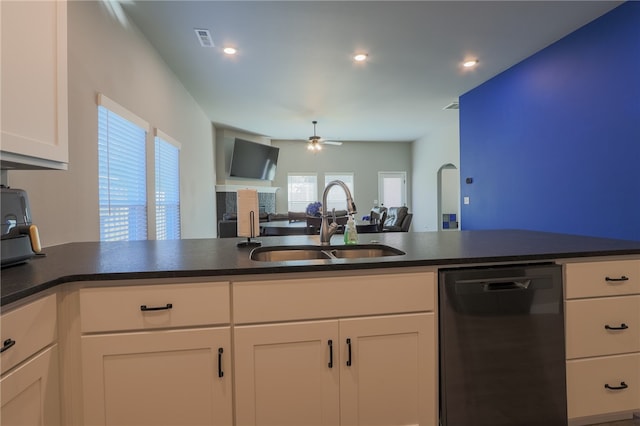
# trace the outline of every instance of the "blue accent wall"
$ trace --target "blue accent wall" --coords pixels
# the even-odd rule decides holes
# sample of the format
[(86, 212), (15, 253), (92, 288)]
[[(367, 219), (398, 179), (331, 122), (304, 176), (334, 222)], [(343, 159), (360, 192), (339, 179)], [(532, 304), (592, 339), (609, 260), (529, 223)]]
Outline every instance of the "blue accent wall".
[[(634, 240), (640, 240), (640, 2), (630, 0), (460, 97), (460, 167), (461, 197), (469, 197), (470, 205), (461, 204), (461, 229), (502, 229), (515, 228)], [(465, 183), (467, 177), (473, 178), (473, 184)]]

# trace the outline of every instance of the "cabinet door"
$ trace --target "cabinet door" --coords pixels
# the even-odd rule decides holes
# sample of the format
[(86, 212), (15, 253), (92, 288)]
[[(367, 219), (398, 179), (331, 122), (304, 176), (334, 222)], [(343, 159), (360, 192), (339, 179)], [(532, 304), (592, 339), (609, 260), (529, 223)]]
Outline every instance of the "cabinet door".
[(57, 345), (53, 345), (14, 370), (6, 374), (0, 382), (1, 408), (1, 421), (3, 425), (20, 426), (52, 426), (60, 424), (59, 398), (58, 354)]
[(437, 424), (437, 400), (435, 319), (433, 313), (417, 314), (340, 320), (341, 367), (340, 390), (341, 425), (356, 425), (368, 426), (383, 425), (420, 425), (424, 426)]
[(230, 360), (230, 328), (224, 327), (186, 330), (171, 330), (82, 336), (84, 411), (84, 423), (88, 425), (232, 425), (232, 396)]
[(1, 29), (1, 62), (2, 110), (1, 114), (2, 152), (2, 162), (19, 163), (28, 167), (49, 167), (66, 169), (68, 160), (67, 57), (67, 3), (63, 0), (50, 1), (0, 1)]
[(334, 426), (339, 424), (339, 356), (337, 347), (338, 321), (317, 321), (315, 322), (249, 326), (236, 327), (234, 331), (234, 349), (236, 380), (236, 422), (238, 426), (250, 425), (299, 426), (329, 425)]

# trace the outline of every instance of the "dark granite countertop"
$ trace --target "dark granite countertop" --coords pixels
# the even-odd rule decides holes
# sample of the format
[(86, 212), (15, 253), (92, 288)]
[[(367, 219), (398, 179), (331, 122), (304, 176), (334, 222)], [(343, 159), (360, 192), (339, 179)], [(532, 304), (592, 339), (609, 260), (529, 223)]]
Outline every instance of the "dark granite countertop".
[[(493, 231), (458, 231), (405, 233), (360, 234), (360, 243), (378, 242), (403, 250), (407, 255), (381, 258), (293, 261), (285, 262), (261, 262), (249, 260), (249, 248), (238, 248), (237, 243), (242, 239), (197, 239), (170, 241), (147, 241), (103, 243), (95, 242), (70, 243), (43, 249), (44, 256), (39, 256), (26, 263), (1, 270), (1, 306), (66, 282), (127, 279), (191, 277), (361, 269), (440, 265), (453, 265), (550, 260), (566, 258), (620, 255), (640, 255), (640, 242), (617, 240), (518, 230), (497, 230)], [(319, 244), (318, 236), (292, 236), (288, 237), (261, 237), (262, 246)], [(342, 236), (334, 236), (333, 243), (340, 245)]]

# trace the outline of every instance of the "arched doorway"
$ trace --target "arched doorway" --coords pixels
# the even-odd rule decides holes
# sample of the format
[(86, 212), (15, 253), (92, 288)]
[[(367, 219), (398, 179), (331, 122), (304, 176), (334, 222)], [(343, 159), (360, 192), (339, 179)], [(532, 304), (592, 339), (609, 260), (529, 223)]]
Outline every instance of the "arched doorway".
[(442, 165), (439, 169), (437, 177), (438, 191), (437, 195), (438, 203), (437, 209), (438, 215), (438, 230), (458, 230), (460, 221), (459, 214), (459, 204), (460, 182), (459, 171), (455, 165), (450, 163)]

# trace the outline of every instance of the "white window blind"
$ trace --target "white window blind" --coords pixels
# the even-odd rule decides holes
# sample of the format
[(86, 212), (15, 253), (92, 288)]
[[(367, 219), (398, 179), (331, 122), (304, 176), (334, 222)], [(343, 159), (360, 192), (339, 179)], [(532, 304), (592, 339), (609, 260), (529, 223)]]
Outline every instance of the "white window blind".
[(100, 241), (137, 240), (147, 240), (146, 152), (145, 154), (146, 128), (137, 125), (143, 123), (130, 114), (138, 124), (121, 116), (113, 111), (114, 109), (121, 113), (125, 110), (102, 95), (99, 99), (98, 114), (99, 190)]
[[(341, 210), (347, 210), (346, 196), (342, 187), (334, 186), (329, 191), (327, 195), (327, 206), (329, 213), (332, 209)], [(349, 189), (354, 199), (356, 198), (354, 191), (354, 173), (333, 173), (331, 174), (325, 174), (325, 187), (330, 182), (334, 180), (339, 180), (344, 182)]]
[(313, 202), (319, 201), (317, 195), (317, 174), (288, 174), (288, 210), (296, 212), (304, 212), (309, 204)]
[(180, 145), (165, 135), (156, 130), (155, 145), (155, 197), (156, 219), (156, 239), (160, 240), (171, 239), (180, 239), (181, 235), (180, 208), (180, 170), (179, 163)]

